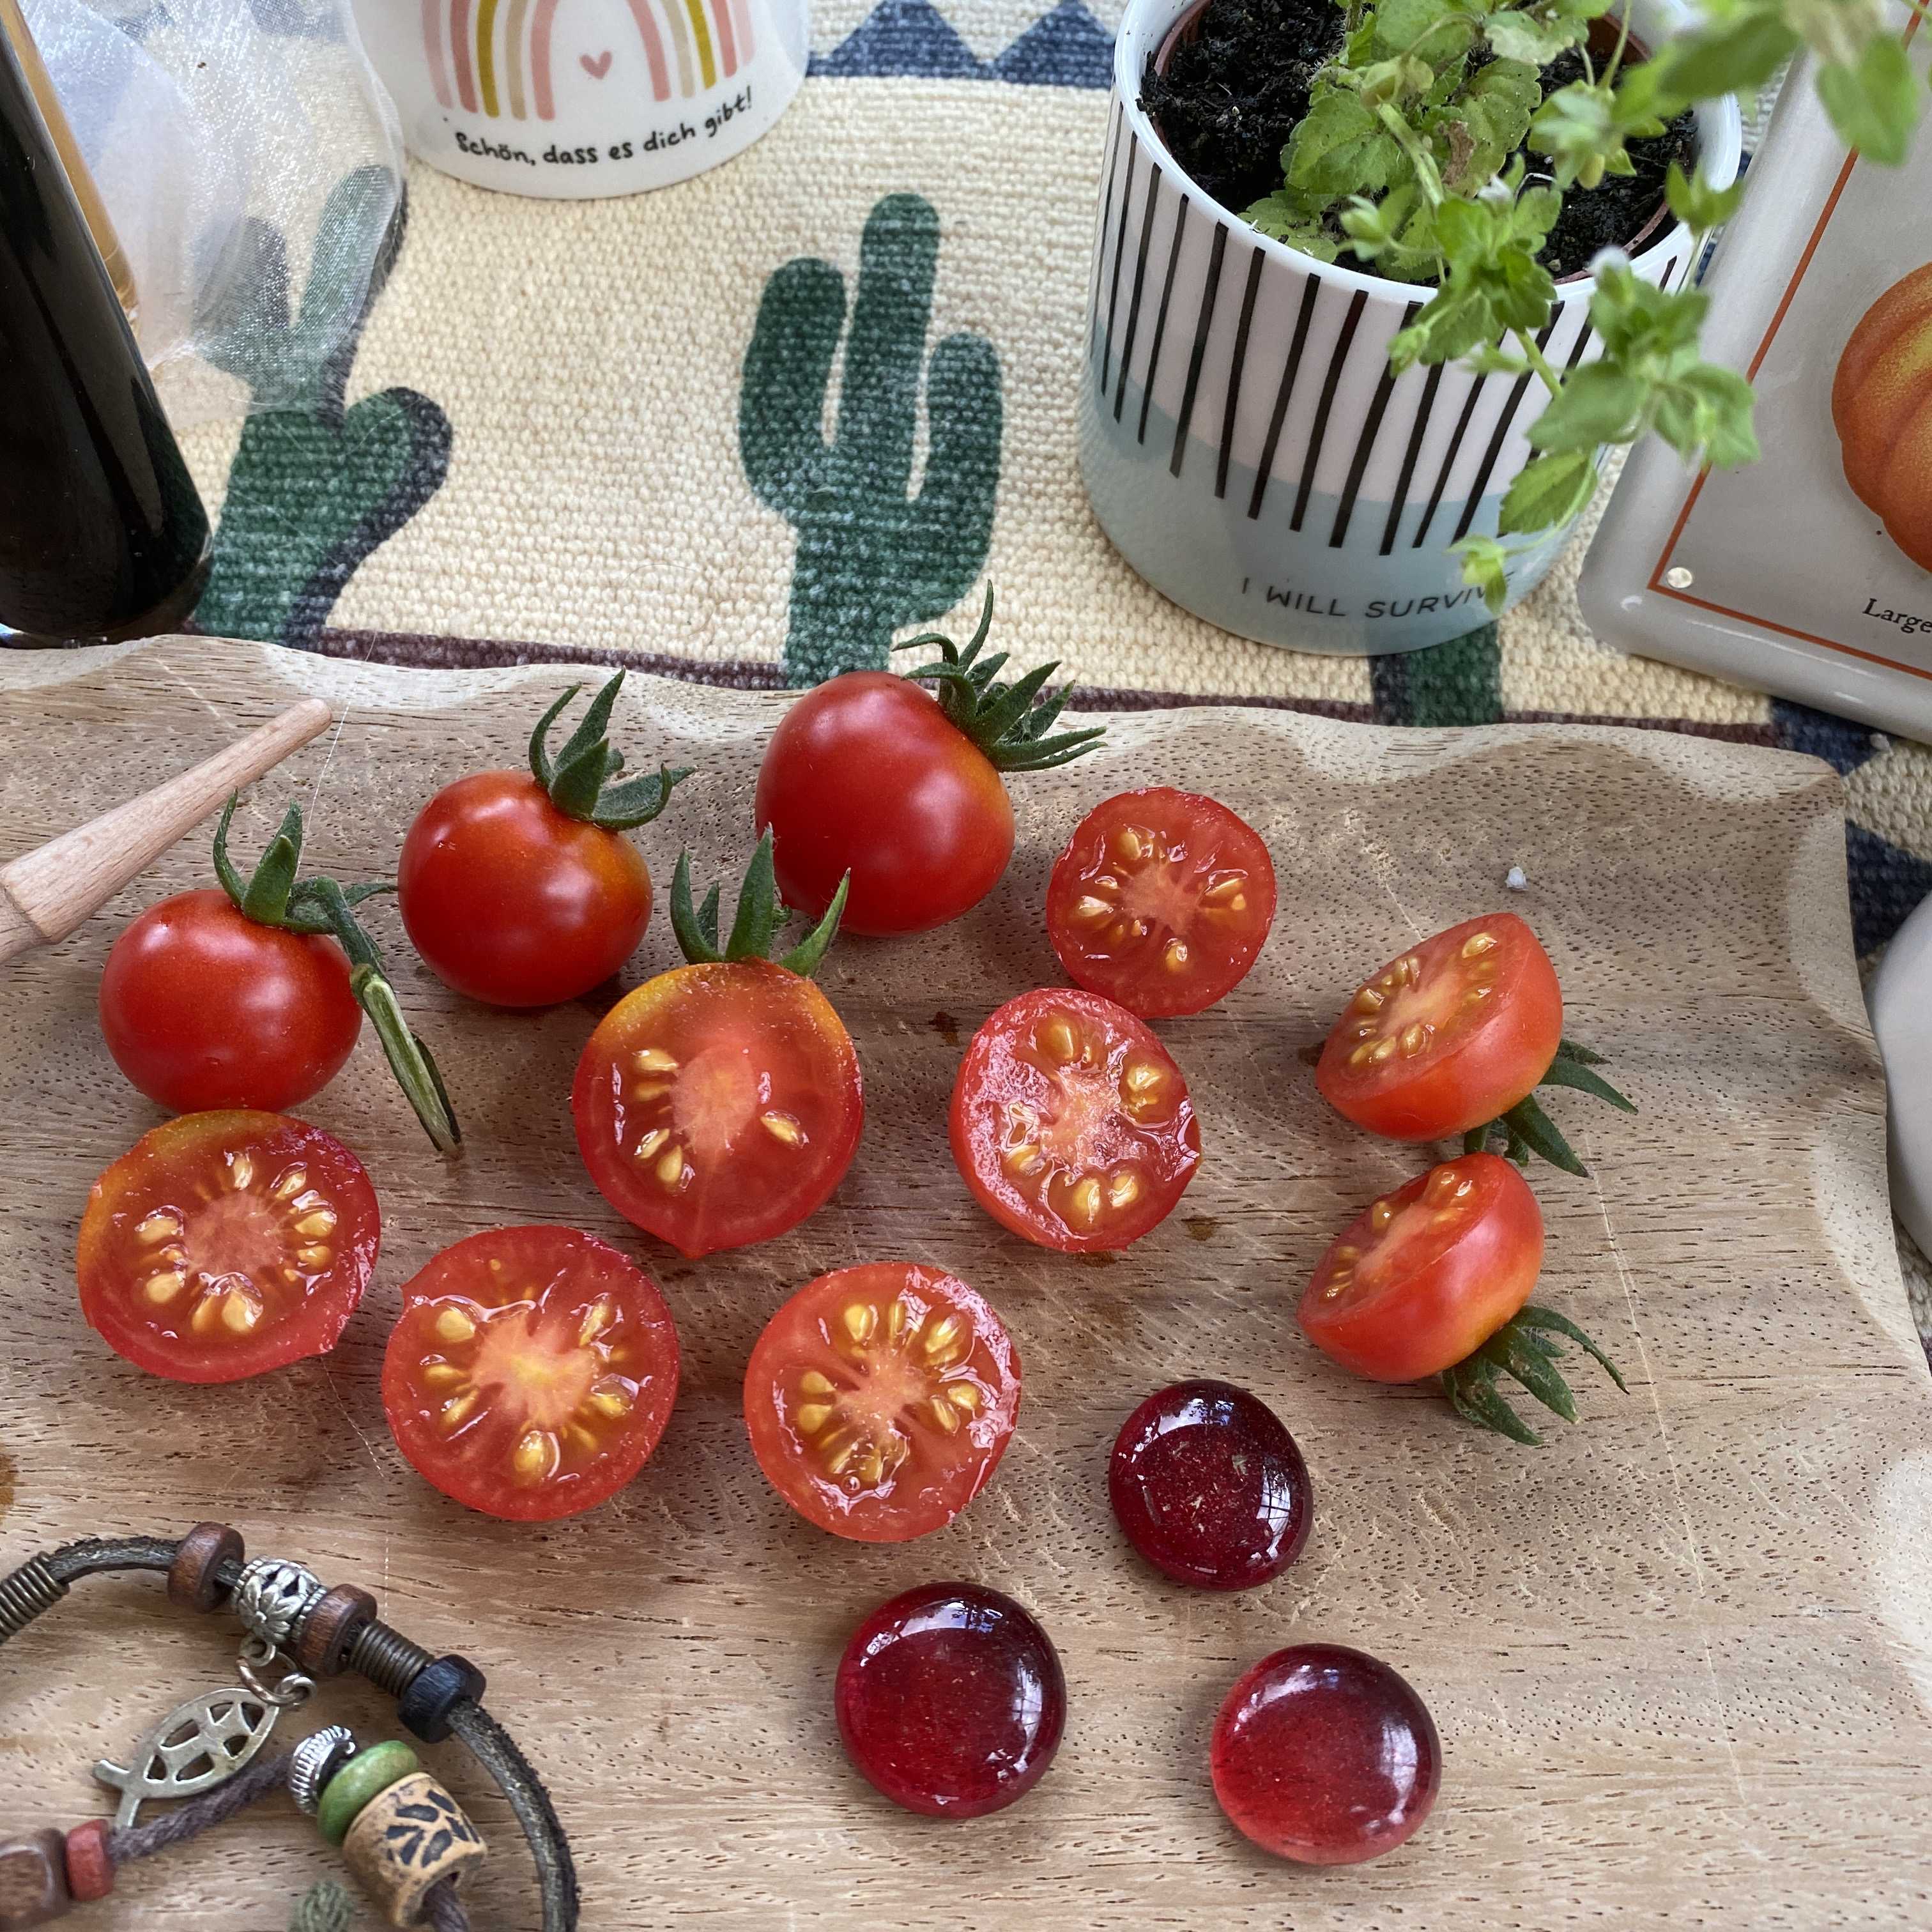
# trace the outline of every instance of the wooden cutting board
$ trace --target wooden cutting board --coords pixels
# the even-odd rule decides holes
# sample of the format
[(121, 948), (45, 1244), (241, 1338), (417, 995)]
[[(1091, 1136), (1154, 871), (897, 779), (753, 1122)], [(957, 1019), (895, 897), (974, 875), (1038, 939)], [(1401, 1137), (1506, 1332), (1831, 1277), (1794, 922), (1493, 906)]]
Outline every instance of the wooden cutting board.
[[(689, 1264), (614, 1217), (579, 1167), (565, 1097), (577, 1054), (609, 994), (522, 1017), (465, 1006), (412, 964), (392, 912), (376, 911), (406, 1004), (443, 1061), (469, 1134), (459, 1162), (435, 1158), (365, 1042), (308, 1114), (360, 1151), (383, 1202), (385, 1253), (368, 1301), (333, 1357), (227, 1389), (175, 1387), (124, 1366), (81, 1322), (71, 1276), (75, 1224), (93, 1175), (158, 1116), (116, 1076), (92, 1018), (98, 971), (124, 917), (206, 874), (199, 836), (73, 940), (14, 969), (0, 998), (0, 1402), (4, 1562), (88, 1532), (172, 1531), (215, 1516), (333, 1580), (361, 1581), (420, 1642), (469, 1654), (550, 1781), (576, 1844), (590, 1928), (1253, 1928), (1886, 1927), (1925, 1920), (1932, 1739), (1932, 1388), (1907, 1313), (1886, 1212), (1881, 1082), (1852, 962), (1838, 785), (1822, 764), (1695, 738), (1562, 727), (1392, 733), (1268, 710), (1210, 708), (1119, 717), (1100, 755), (1016, 785), (1021, 844), (1007, 879), (972, 916), (928, 938), (842, 944), (824, 973), (866, 1070), (866, 1140), (834, 1202), (788, 1238)], [(1317, 1100), (1307, 1058), (1358, 974), (1420, 934), (1504, 903), (1531, 919), (1558, 962), (1570, 1020), (1643, 1110), (1635, 1122), (1568, 1094), (1552, 1102), (1594, 1176), (1537, 1175), (1551, 1236), (1542, 1299), (1581, 1319), (1624, 1364), (1629, 1396), (1580, 1370), (1582, 1424), (1526, 1450), (1461, 1425), (1432, 1394), (1353, 1382), (1310, 1350), (1292, 1320), (1298, 1290), (1334, 1230), (1416, 1158), (1352, 1131)], [(1047, 867), (1079, 812), (1112, 791), (1153, 781), (1211, 790), (1264, 832), (1281, 873), (1282, 912), (1258, 969), (1217, 1011), (1161, 1029), (1192, 1082), (1207, 1155), (1170, 1222), (1120, 1257), (1058, 1258), (1006, 1237), (970, 1201), (948, 1158), (943, 1113), (964, 1040), (1000, 1000), (1057, 976), (1039, 917)], [(176, 639), (111, 652), (9, 657), (0, 668), (0, 859), (189, 764), (304, 692), (348, 714), (244, 808), (238, 842), (252, 851), (295, 790), (314, 799), (313, 860), (350, 880), (383, 874), (421, 800), (476, 766), (512, 763), (565, 669), (404, 674), (214, 640)], [(640, 1257), (674, 1305), (686, 1352), (684, 1390), (660, 1451), (628, 1492), (582, 1520), (524, 1528), (467, 1514), (416, 1478), (387, 1436), (376, 1378), (399, 1286), (440, 1246), (492, 1224), (576, 1223)], [(1019, 1433), (991, 1490), (947, 1531), (893, 1550), (842, 1544), (794, 1517), (752, 1463), (739, 1407), (741, 1370), (760, 1326), (790, 1289), (832, 1265), (895, 1256), (943, 1263), (986, 1292), (1016, 1334), (1028, 1373)], [(840, 1754), (830, 1692), (838, 1651), (862, 1612), (898, 1588), (950, 1576), (982, 1580), (1032, 1606), (1061, 1649), (1072, 1704), (1058, 1762), (1022, 1804), (966, 1826), (915, 1820), (872, 1794)], [(1215, 1809), (1204, 1766), (1211, 1716), (1238, 1672), (1282, 1643), (1318, 1636), (1388, 1658), (1430, 1702), (1447, 1752), (1437, 1811), (1408, 1847), (1370, 1867), (1306, 1871), (1255, 1852)], [(1242, 1382), (1279, 1409), (1306, 1453), (1318, 1502), (1306, 1555), (1272, 1588), (1223, 1600), (1166, 1585), (1124, 1547), (1106, 1508), (1106, 1450), (1141, 1396), (1190, 1374)], [(104, 1809), (86, 1771), (178, 1699), (227, 1679), (230, 1627), (171, 1610), (150, 1581), (88, 1585), (0, 1657), (0, 1802), (20, 1827)], [(667, 818), (640, 836), (662, 880), (688, 840), (702, 880), (740, 862), (758, 753), (785, 700), (636, 679), (619, 711), (632, 757), (699, 766)], [(265, 1932), (334, 1861), (290, 1809), (275, 1805), (128, 1876), (100, 1923)], [(512, 1821), (452, 1746), (436, 1756), (498, 1846), (478, 1927), (529, 1925), (534, 1894)], [(380, 1732), (375, 1695), (330, 1688), (310, 1708)], [(656, 922), (626, 983), (671, 957)]]

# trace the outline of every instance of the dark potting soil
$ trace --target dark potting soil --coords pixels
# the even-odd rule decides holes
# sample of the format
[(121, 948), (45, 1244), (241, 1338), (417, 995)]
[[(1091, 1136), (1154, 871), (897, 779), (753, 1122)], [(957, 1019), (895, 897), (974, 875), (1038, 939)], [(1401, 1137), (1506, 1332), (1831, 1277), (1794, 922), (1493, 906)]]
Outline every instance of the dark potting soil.
[[(1281, 185), (1282, 149), (1309, 106), (1309, 91), (1318, 70), (1342, 46), (1345, 13), (1334, 0), (1210, 0), (1193, 36), (1176, 46), (1165, 75), (1148, 63), (1139, 101), (1186, 174), (1217, 202), (1238, 213)], [(1545, 266), (1558, 278), (1582, 270), (1600, 248), (1631, 242), (1660, 205), (1670, 163), (1679, 160), (1688, 170), (1696, 150), (1694, 122), (1688, 110), (1658, 136), (1629, 143), (1634, 174), (1608, 177), (1597, 190), (1572, 189), (1540, 256)], [(1544, 70), (1545, 94), (1582, 75), (1581, 55), (1572, 50)], [(1533, 176), (1543, 163), (1533, 152), (1527, 157)]]

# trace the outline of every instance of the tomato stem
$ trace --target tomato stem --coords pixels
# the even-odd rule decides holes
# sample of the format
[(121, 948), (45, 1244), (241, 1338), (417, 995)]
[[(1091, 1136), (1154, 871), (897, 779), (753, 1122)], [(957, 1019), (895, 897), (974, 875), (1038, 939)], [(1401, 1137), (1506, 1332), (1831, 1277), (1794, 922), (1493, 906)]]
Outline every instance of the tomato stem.
[[(1495, 1120), (1467, 1132), (1462, 1138), (1465, 1154), (1484, 1151), (1499, 1129), (1504, 1137), (1506, 1156), (1525, 1168), (1533, 1155), (1578, 1177), (1587, 1177), (1588, 1171), (1564, 1136), (1532, 1094)], [(1568, 1088), (1588, 1093), (1634, 1115), (1636, 1106), (1592, 1069), (1603, 1064), (1603, 1056), (1566, 1039), (1560, 1041), (1555, 1058), (1538, 1083), (1539, 1086)]]
[(1577, 1344), (1604, 1369), (1620, 1391), (1628, 1393), (1627, 1384), (1612, 1360), (1580, 1326), (1553, 1310), (1528, 1304), (1490, 1337), (1474, 1353), (1442, 1373), (1438, 1381), (1452, 1407), (1462, 1418), (1528, 1446), (1539, 1446), (1541, 1439), (1525, 1422), (1496, 1385), (1499, 1374), (1507, 1374), (1560, 1419), (1573, 1424), (1577, 1418), (1574, 1396), (1557, 1364), (1562, 1353), (1547, 1336), (1558, 1334)]
[(535, 728), (528, 749), (532, 773), (559, 810), (572, 818), (615, 832), (649, 824), (663, 812), (675, 785), (692, 776), (692, 770), (661, 764), (658, 772), (611, 787), (608, 782), (625, 768), (625, 755), (608, 742), (608, 726), (626, 674), (620, 670), (600, 690), (553, 761), (548, 748), (548, 736), (553, 725), (584, 687), (572, 686), (544, 712)]
[[(720, 946), (718, 918), (722, 886), (714, 883), (700, 904), (694, 908), (688, 852), (680, 854), (674, 872), (670, 902), (673, 929), (686, 959), (694, 964), (768, 959), (776, 933), (795, 915), (778, 899), (775, 879), (774, 835), (769, 827), (760, 838), (741, 886), (730, 938)], [(850, 886), (849, 871), (844, 877), (824, 917), (797, 946), (777, 958), (776, 963), (802, 977), (811, 976), (836, 937)]]
[(374, 882), (345, 888), (331, 877), (298, 878), (304, 828), (301, 806), (292, 803), (249, 880), (243, 882), (228, 850), (227, 837), (239, 798), (231, 794), (218, 826), (214, 843), (214, 868), (222, 888), (243, 916), (260, 925), (336, 940), (350, 961), (351, 992), (373, 1024), (391, 1070), (434, 1145), (447, 1155), (460, 1147), (461, 1130), (428, 1047), (409, 1028), (374, 942), (354, 916), (353, 908), (373, 896), (394, 891), (392, 882)]

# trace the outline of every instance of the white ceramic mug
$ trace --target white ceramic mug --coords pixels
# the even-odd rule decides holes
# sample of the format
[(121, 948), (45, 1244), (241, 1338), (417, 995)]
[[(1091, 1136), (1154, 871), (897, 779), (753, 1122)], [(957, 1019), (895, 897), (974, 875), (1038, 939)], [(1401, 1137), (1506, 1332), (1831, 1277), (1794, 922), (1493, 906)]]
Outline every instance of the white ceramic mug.
[(442, 170), (484, 188), (550, 198), (588, 198), (636, 192), (685, 180), (740, 152), (772, 125), (796, 93), (805, 70), (808, 39), (807, 0), (353, 0), (356, 20), (374, 65), (396, 102), (409, 150)]

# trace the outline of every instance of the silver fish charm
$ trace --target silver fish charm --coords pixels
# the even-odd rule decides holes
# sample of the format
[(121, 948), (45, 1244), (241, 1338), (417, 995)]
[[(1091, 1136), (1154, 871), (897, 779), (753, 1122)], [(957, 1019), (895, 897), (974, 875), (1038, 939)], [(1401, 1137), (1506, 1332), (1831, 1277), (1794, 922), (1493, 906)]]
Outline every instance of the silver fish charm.
[(245, 1766), (266, 1743), (283, 1708), (249, 1690), (238, 1687), (215, 1690), (178, 1705), (143, 1736), (131, 1753), (131, 1769), (104, 1760), (93, 1767), (95, 1780), (122, 1794), (114, 1820), (115, 1829), (132, 1826), (144, 1802), (190, 1797), (220, 1784)]

